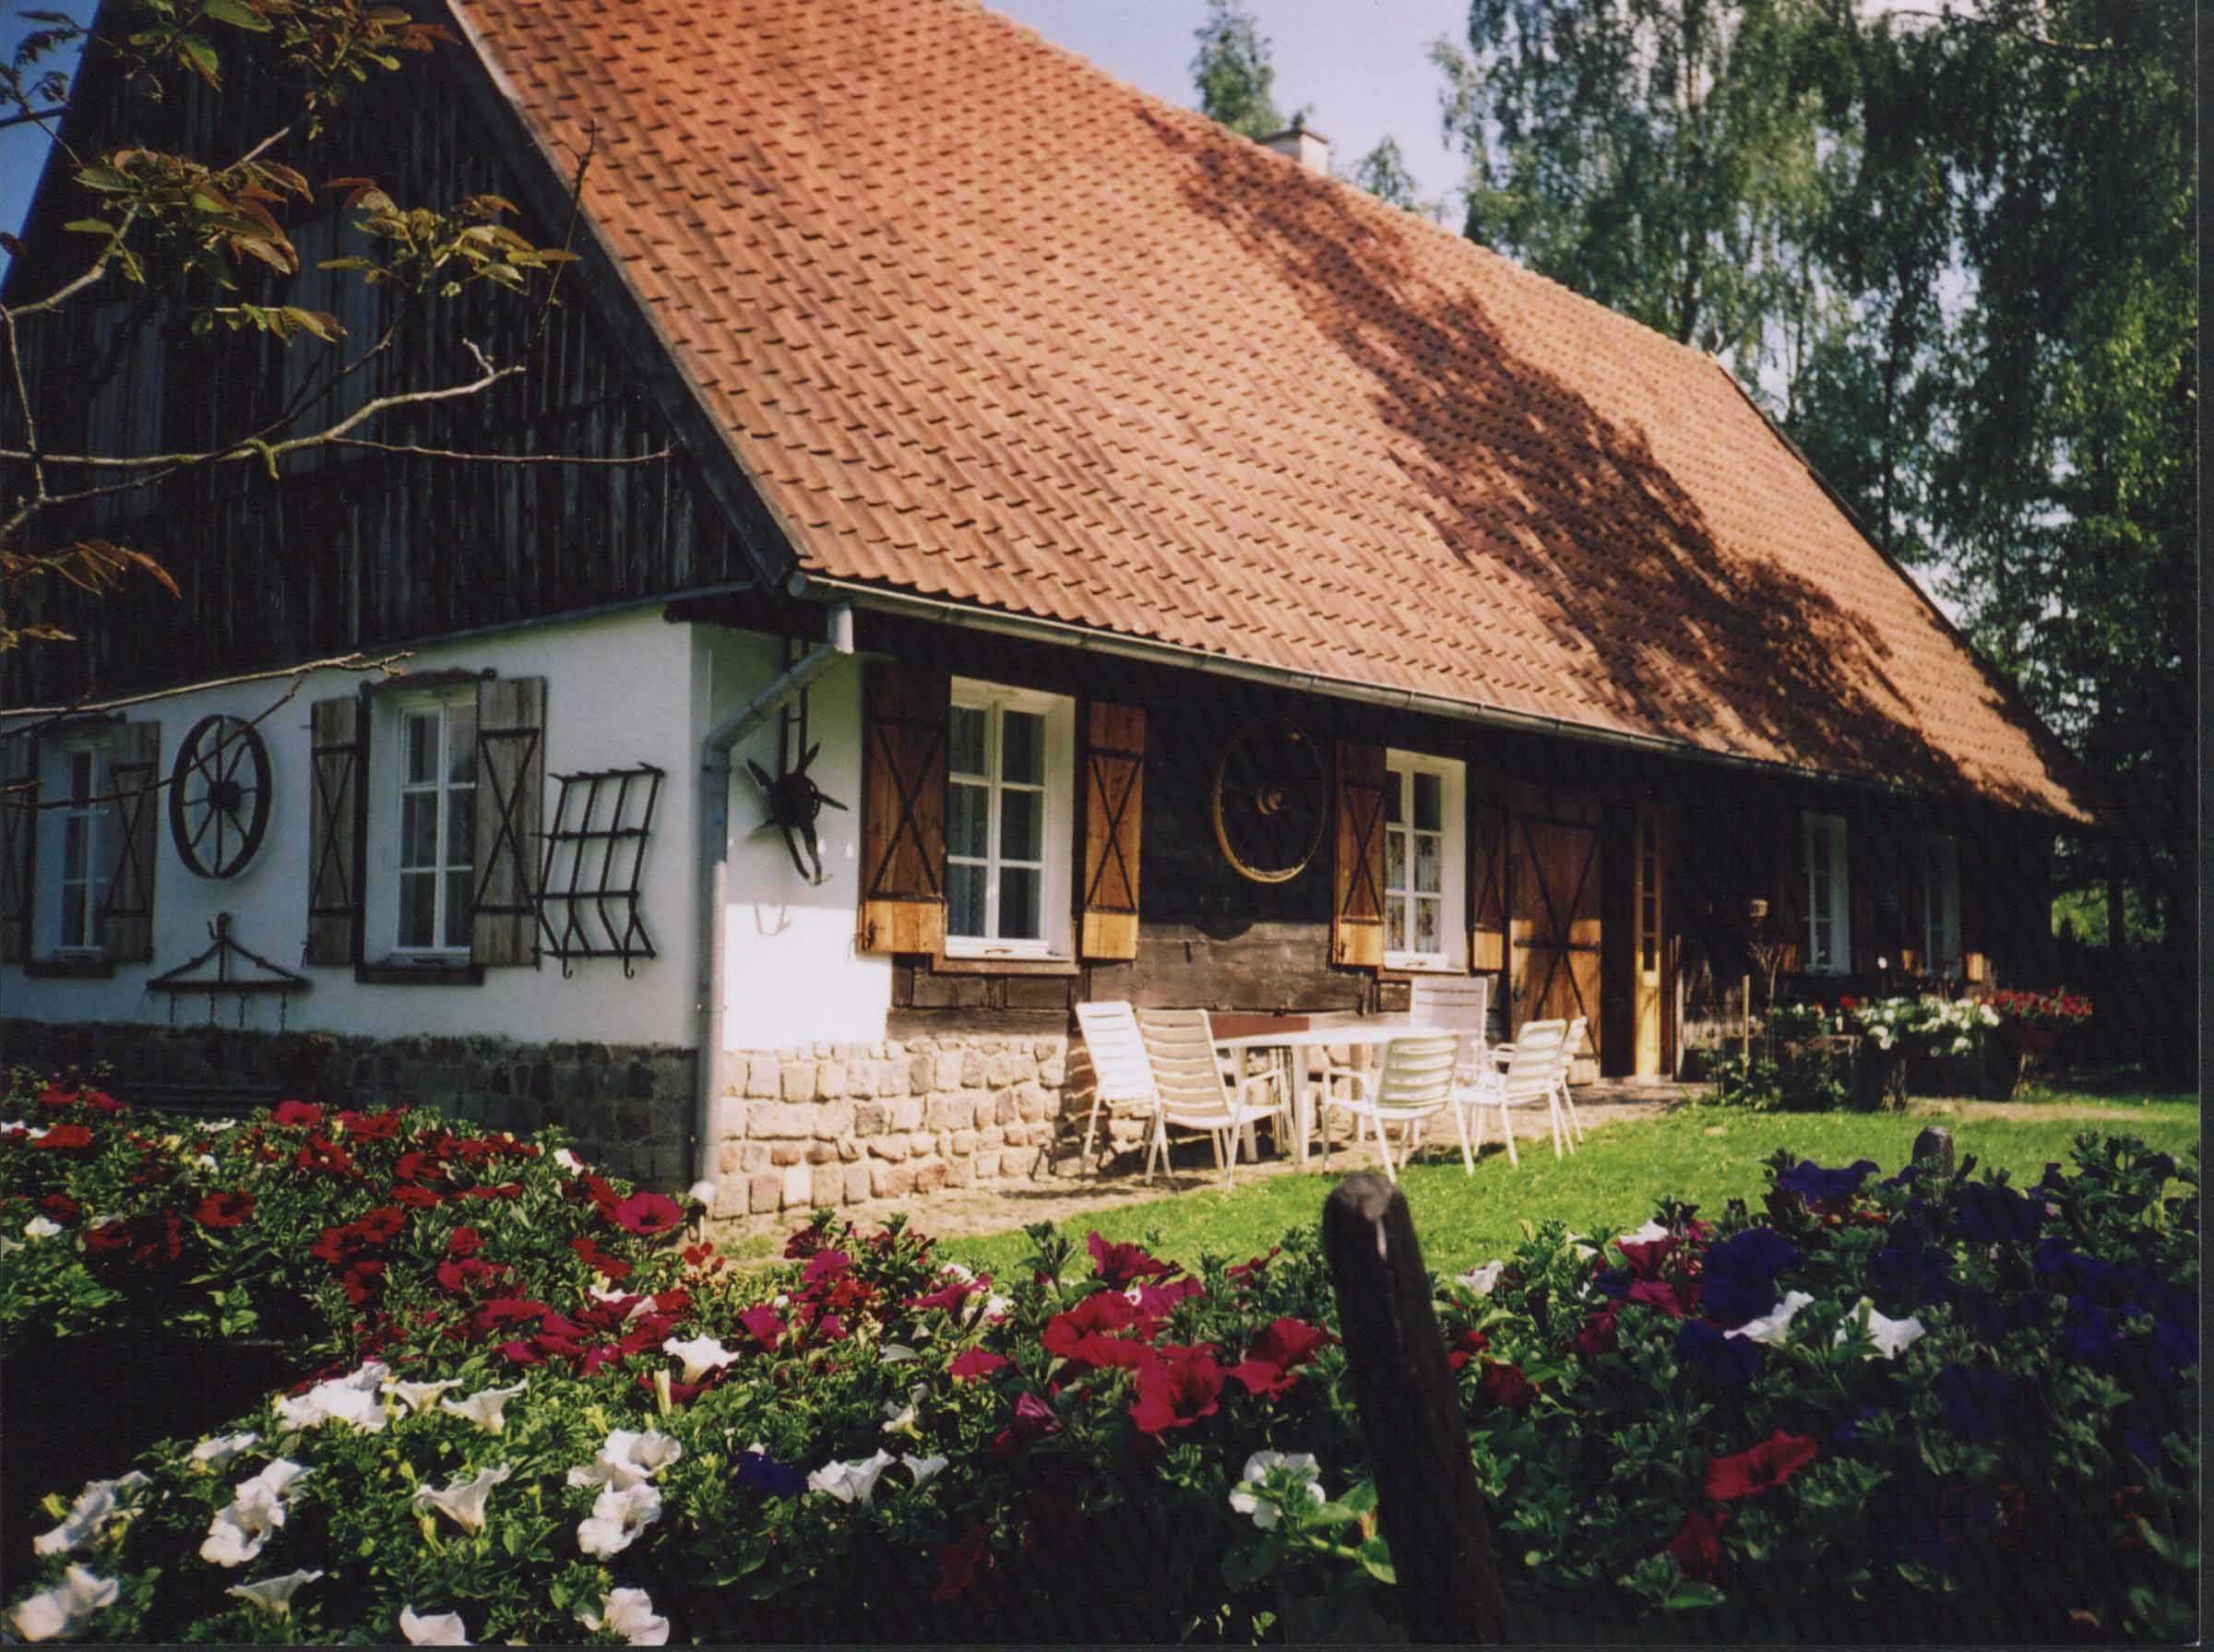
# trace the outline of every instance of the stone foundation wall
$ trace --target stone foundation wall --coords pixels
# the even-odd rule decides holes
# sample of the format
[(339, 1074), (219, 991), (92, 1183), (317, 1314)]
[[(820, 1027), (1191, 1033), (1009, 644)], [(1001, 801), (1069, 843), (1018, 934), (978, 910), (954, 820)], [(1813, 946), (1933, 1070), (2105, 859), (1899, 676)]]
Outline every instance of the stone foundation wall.
[(30, 1065), (46, 1071), (109, 1065), (117, 1095), (128, 1102), (134, 1085), (275, 1087), (285, 1095), (366, 1110), (402, 1105), (432, 1107), (489, 1128), (528, 1133), (550, 1125), (568, 1130), (588, 1156), (610, 1173), (668, 1189), (688, 1186), (693, 1168), (690, 1146), (696, 1083), (693, 1052), (678, 1048), (582, 1043), (528, 1043), (485, 1036), (377, 1039), (315, 1033), (283, 1033), (115, 1022), (55, 1024), (14, 1019), (0, 1021), (0, 1065)]
[[(923, 1198), (941, 1188), (1013, 1183), (1077, 1174), (1091, 1079), (1080, 1045), (1060, 1036), (952, 1034), (901, 1038), (870, 1045), (815, 1045), (734, 1053), (728, 1057), (716, 1122), (716, 1218), (855, 1203), (865, 1199)], [(1137, 1120), (1119, 1115), (1101, 1122), (1101, 1145), (1126, 1147), (1143, 1136)]]

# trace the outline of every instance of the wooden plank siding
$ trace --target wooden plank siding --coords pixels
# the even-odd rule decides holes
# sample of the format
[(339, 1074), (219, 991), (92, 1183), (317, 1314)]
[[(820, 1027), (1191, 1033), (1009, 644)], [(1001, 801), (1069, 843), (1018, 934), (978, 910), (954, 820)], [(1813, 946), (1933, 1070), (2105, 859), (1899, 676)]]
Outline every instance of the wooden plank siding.
[[(628, 305), (579, 264), (564, 269), (551, 307), (485, 289), (440, 302), (387, 353), (313, 401), (295, 430), (319, 431), (374, 396), (466, 383), (479, 374), (464, 340), (527, 372), (481, 396), (384, 412), (355, 433), (384, 444), (589, 458), (672, 454), (639, 465), (492, 464), (328, 448), (293, 457), (278, 481), (254, 461), (207, 466), (33, 523), (37, 545), (92, 533), (156, 553), (184, 588), (173, 600), (141, 580), (91, 601), (51, 581), (39, 606), (82, 643), (12, 651), (0, 691), (13, 704), (116, 694), (294, 660), (749, 579), (761, 565), (701, 482), (698, 432), (680, 433)], [(253, 428), (287, 397), (376, 340), (389, 317), (378, 292), (317, 264), (341, 252), (368, 253), (334, 201), (289, 223), (304, 269), (280, 300), (336, 313), (349, 334), (342, 348), (222, 331), (198, 339), (178, 326), (132, 329), (134, 291), (111, 281), (112, 302), (76, 303), (23, 326), (24, 358), (48, 452), (149, 453), (202, 450)], [(373, 176), (404, 207), (485, 192), (547, 208), (517, 221), (534, 241), (559, 245), (565, 232), (557, 182), (508, 165), (496, 112), (466, 83), (478, 71), (458, 49), (443, 48), (437, 61), (363, 88), (313, 157), (288, 156), (314, 177)], [(274, 120), (244, 74), (220, 101), (196, 87), (171, 110), (176, 127), (149, 132), (139, 113), (132, 134), (210, 154), (241, 152)], [(42, 198), (7, 289), (16, 301), (42, 294), (79, 269), (88, 237), (62, 232), (60, 222), (84, 210), (63, 188)], [(95, 63), (85, 77), (82, 147), (97, 151), (122, 130), (102, 101), (110, 83)], [(103, 346), (128, 339), (132, 358), (96, 395), (86, 392)], [(280, 295), (250, 276), (242, 296), (268, 303)], [(86, 472), (59, 469), (54, 482), (82, 486)]]

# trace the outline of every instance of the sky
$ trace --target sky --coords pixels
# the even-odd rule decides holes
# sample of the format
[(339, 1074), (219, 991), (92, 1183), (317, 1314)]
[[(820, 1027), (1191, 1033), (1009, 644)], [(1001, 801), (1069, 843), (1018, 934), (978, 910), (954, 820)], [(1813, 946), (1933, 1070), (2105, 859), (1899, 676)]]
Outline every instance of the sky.
[[(1441, 139), (1439, 108), (1442, 77), (1428, 64), (1428, 44), (1439, 37), (1464, 38), (1468, 0), (1245, 0), (1273, 48), (1276, 102), (1287, 113), (1312, 104), (1307, 125), (1331, 141), (1333, 164), (1346, 171), (1387, 134), (1396, 137), (1425, 198), (1446, 197), (1461, 174), (1460, 161)], [(994, 8), (1143, 89), (1188, 108), (1196, 102), (1188, 66), (1196, 48), (1194, 32), (1208, 14), (1205, 0), (997, 0)], [(29, 126), (0, 130), (0, 232), (18, 230), (46, 150), (42, 132)], [(10, 49), (27, 27), (21, 16), (26, 9), (89, 10), (78, 0), (0, 0), (0, 50)]]

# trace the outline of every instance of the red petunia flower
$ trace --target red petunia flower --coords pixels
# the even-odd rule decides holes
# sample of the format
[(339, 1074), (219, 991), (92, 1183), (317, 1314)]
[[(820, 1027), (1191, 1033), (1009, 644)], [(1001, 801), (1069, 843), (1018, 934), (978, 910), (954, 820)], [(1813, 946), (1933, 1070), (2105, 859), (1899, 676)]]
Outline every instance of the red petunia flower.
[(1570, 1344), (1571, 1349), (1581, 1358), (1591, 1359), (1613, 1350), (1615, 1345), (1615, 1322), (1619, 1314), (1620, 1303), (1610, 1303), (1607, 1308), (1591, 1315)]
[(1095, 1230), (1088, 1237), (1088, 1247), (1094, 1259), (1096, 1275), (1119, 1290), (1141, 1277), (1166, 1278), (1181, 1271), (1179, 1265), (1156, 1259), (1136, 1244), (1109, 1243)]
[(411, 1150), (400, 1154), (393, 1170), (396, 1180), (404, 1183), (424, 1183), (446, 1179), (445, 1169), (433, 1157), (420, 1150)]
[(405, 1225), (407, 1212), (397, 1205), (371, 1208), (352, 1224), (353, 1229), (371, 1243), (385, 1243), (396, 1237)]
[(643, 1190), (617, 1203), (605, 1214), (614, 1225), (635, 1235), (656, 1236), (674, 1230), (684, 1225), (684, 1208), (668, 1194)]
[(351, 1109), (338, 1115), (351, 1135), (359, 1141), (381, 1141), (397, 1139), (405, 1115), (398, 1110), (371, 1114), (363, 1114)]
[(1660, 1268), (1676, 1248), (1678, 1240), (1671, 1236), (1645, 1242), (1616, 1241), (1615, 1247), (1628, 1264), (1635, 1278), (1641, 1280), (1653, 1280), (1659, 1278)]
[(1256, 1396), (1273, 1399), (1286, 1394), (1298, 1379), (1294, 1369), (1311, 1361), (1321, 1349), (1332, 1340), (1329, 1333), (1290, 1317), (1278, 1317), (1254, 1341), (1244, 1360), (1225, 1373), (1239, 1380)]
[(1673, 1284), (1655, 1279), (1641, 1278), (1631, 1284), (1625, 1301), (1659, 1309), (1671, 1317), (1680, 1319), (1685, 1317), (1685, 1309)]
[(48, 1151), (79, 1151), (92, 1149), (95, 1138), (89, 1129), (81, 1123), (65, 1123), (50, 1127), (43, 1135), (31, 1144), (32, 1148)]
[(963, 1300), (989, 1289), (990, 1276), (982, 1276), (975, 1279), (952, 1281), (932, 1292), (905, 1299), (903, 1305), (911, 1309), (922, 1310), (941, 1309), (950, 1312), (956, 1310)]
[(1480, 1386), (1482, 1394), (1494, 1403), (1518, 1412), (1528, 1409), (1540, 1396), (1536, 1386), (1515, 1364), (1488, 1361), (1484, 1362)]
[[(1050, 1318), (1040, 1336), (1044, 1349), (1054, 1356), (1093, 1367), (1133, 1366), (1142, 1361), (1142, 1341), (1151, 1337), (1158, 1328), (1155, 1320), (1116, 1290), (1096, 1292), (1081, 1301), (1076, 1307)], [(1122, 1335), (1129, 1331), (1138, 1341)]]
[(76, 1221), (82, 1213), (82, 1206), (77, 1200), (64, 1193), (56, 1192), (46, 1194), (38, 1201), (39, 1209), (50, 1218), (65, 1225)]
[(443, 1202), (441, 1195), (428, 1188), (411, 1183), (399, 1183), (390, 1190), (389, 1196), (401, 1206), (411, 1208), (432, 1208)]
[(94, 1225), (88, 1230), (85, 1236), (87, 1250), (93, 1254), (107, 1254), (123, 1250), (128, 1244), (128, 1229), (123, 1221), (112, 1218)]
[(785, 1321), (770, 1307), (757, 1306), (738, 1315), (738, 1324), (766, 1349), (772, 1349), (785, 1331)]
[(810, 1257), (801, 1278), (802, 1288), (812, 1287), (823, 1282), (834, 1280), (851, 1266), (851, 1258), (844, 1253), (834, 1250), (819, 1250)]
[(38, 1099), (39, 1104), (49, 1109), (60, 1109), (72, 1106), (77, 1101), (77, 1092), (56, 1086), (49, 1086), (42, 1091)]
[(322, 1135), (312, 1135), (295, 1156), (295, 1164), (302, 1170), (318, 1171), (339, 1177), (350, 1177), (356, 1172), (351, 1154)]
[(1460, 1334), (1447, 1356), (1447, 1362), (1450, 1369), (1457, 1372), (1461, 1369), (1472, 1359), (1490, 1348), (1490, 1339), (1486, 1334), (1479, 1330), (1467, 1330)]
[(1819, 1456), (1819, 1445), (1811, 1438), (1788, 1434), (1778, 1428), (1767, 1442), (1733, 1456), (1708, 1460), (1705, 1484), (1706, 1496), (1716, 1502), (1731, 1502), (1782, 1485)]
[(1158, 1285), (1141, 1282), (1133, 1287), (1137, 1293), (1138, 1305), (1144, 1313), (1156, 1317), (1165, 1317), (1179, 1301), (1203, 1295), (1203, 1288), (1198, 1280), (1186, 1278)]
[(278, 1126), (313, 1128), (321, 1125), (324, 1111), (321, 1107), (296, 1099), (286, 1099), (279, 1103), (271, 1111), (270, 1122)]
[(1695, 1511), (1689, 1515), (1663, 1551), (1675, 1561), (1685, 1578), (1707, 1581), (1716, 1575), (1723, 1554), (1720, 1530), (1728, 1517), (1728, 1511)]
[(995, 1458), (1006, 1459), (1019, 1446), (1036, 1439), (1060, 1432), (1061, 1424), (1045, 1400), (1033, 1393), (1023, 1393), (1015, 1402), (1009, 1425), (995, 1435), (990, 1450)]
[(603, 1252), (590, 1235), (584, 1235), (570, 1240), (570, 1247), (578, 1259), (602, 1277), (612, 1280), (619, 1280), (627, 1277), (634, 1271), (633, 1265), (624, 1258)]
[(1241, 1288), (1248, 1286), (1267, 1266), (1273, 1258), (1281, 1254), (1281, 1246), (1272, 1246), (1266, 1254), (1254, 1257), (1244, 1263), (1231, 1266), (1224, 1270), (1226, 1278), (1239, 1282)]
[(1217, 1411), (1226, 1373), (1217, 1364), (1210, 1346), (1203, 1344), (1188, 1349), (1165, 1349), (1159, 1351), (1161, 1357), (1139, 1368), (1137, 1373), (1137, 1397), (1129, 1413), (1140, 1432), (1156, 1436), (1171, 1429), (1185, 1428)]
[(184, 1231), (182, 1219), (174, 1209), (163, 1208), (157, 1218), (151, 1216), (133, 1225), (132, 1235), (135, 1241), (131, 1254), (133, 1262), (148, 1266), (161, 1266), (177, 1262), (184, 1251)]
[(256, 1202), (251, 1194), (242, 1191), (222, 1191), (208, 1194), (200, 1201), (193, 1218), (200, 1225), (211, 1229), (227, 1229), (238, 1227), (252, 1215)]
[(964, 1383), (978, 1380), (1011, 1363), (1006, 1357), (981, 1348), (971, 1348), (956, 1356), (948, 1367), (948, 1373), (955, 1381)]
[(78, 1107), (104, 1115), (111, 1116), (122, 1113), (125, 1110), (124, 1103), (103, 1091), (93, 1089), (81, 1092), (77, 1099)]
[(482, 1245), (482, 1234), (473, 1227), (465, 1225), (456, 1228), (448, 1237), (446, 1250), (448, 1255), (455, 1258), (463, 1258), (476, 1254)]

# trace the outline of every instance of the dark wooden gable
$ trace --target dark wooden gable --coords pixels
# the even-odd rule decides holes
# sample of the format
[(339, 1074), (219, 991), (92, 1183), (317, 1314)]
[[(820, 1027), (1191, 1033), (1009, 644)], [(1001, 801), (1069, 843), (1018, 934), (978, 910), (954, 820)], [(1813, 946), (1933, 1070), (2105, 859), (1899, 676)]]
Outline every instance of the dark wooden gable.
[[(518, 227), (541, 244), (570, 244), (584, 258), (562, 271), (551, 306), (484, 290), (436, 305), (435, 322), (317, 399), (297, 431), (321, 430), (370, 397), (468, 382), (479, 373), (465, 340), (527, 372), (476, 397), (383, 413), (353, 434), (391, 446), (533, 457), (523, 466), (348, 447), (292, 458), (278, 481), (254, 461), (198, 467), (153, 487), (36, 520), (35, 543), (53, 545), (89, 533), (155, 553), (179, 581), (181, 600), (141, 581), (89, 603), (55, 582), (44, 609), (82, 643), (13, 651), (0, 696), (16, 704), (120, 693), (490, 625), (780, 576), (790, 558), (724, 446), (676, 378), (634, 301), (585, 225), (568, 220), (569, 179), (543, 163), (465, 46), (452, 43), (363, 89), (315, 150), (278, 152), (314, 179), (371, 175), (404, 206), (496, 194), (522, 207)], [(97, 394), (85, 388), (130, 313), (135, 291), (111, 279), (103, 303), (82, 303), (22, 324), (24, 356), (46, 452), (143, 453), (202, 448), (281, 406), (334, 360), (334, 346), (157, 327)], [(93, 62), (81, 79), (71, 139), (80, 153), (102, 153), (124, 135), (212, 155), (242, 152), (278, 123), (243, 72), (219, 100), (196, 88), (166, 114), (137, 104), (120, 125), (112, 80)], [(336, 199), (286, 219), (304, 267), (281, 301), (339, 315), (349, 357), (378, 339), (387, 316), (354, 276), (316, 270), (319, 260), (363, 249)], [(41, 296), (82, 268), (90, 238), (61, 229), (86, 208), (58, 164), (50, 171), (7, 287), (13, 303)], [(637, 464), (539, 462), (540, 455), (594, 460), (666, 454)], [(49, 477), (84, 486), (82, 469)]]

